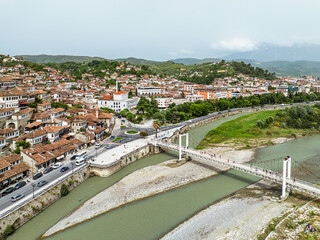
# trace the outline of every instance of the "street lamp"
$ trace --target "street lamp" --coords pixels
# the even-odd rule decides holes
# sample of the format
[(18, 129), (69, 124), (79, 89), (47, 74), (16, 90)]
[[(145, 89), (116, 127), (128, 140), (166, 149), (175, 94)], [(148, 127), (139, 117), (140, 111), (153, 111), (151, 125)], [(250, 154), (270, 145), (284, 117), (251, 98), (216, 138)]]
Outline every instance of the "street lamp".
[(100, 143), (98, 141), (95, 146), (96, 154), (96, 159), (97, 157), (97, 151), (100, 145)]
[(31, 184), (33, 188), (33, 199), (34, 197), (34, 189), (36, 185), (35, 183), (31, 183)]
[(72, 175), (73, 173), (73, 168), (75, 163), (73, 162), (71, 162), (72, 168)]

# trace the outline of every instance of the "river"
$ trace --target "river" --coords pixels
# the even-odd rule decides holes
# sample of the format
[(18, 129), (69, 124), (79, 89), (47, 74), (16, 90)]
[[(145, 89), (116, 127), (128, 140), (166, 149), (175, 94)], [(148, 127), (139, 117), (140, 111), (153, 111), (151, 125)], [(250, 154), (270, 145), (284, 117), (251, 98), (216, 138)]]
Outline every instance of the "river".
[[(258, 178), (232, 170), (222, 174), (164, 193), (129, 204), (62, 232), (51, 237), (51, 239), (157, 239), (182, 222), (207, 206), (249, 185), (258, 180)], [(15, 232), (9, 239), (36, 239), (49, 228), (67, 214), (81, 204), (93, 196), (121, 179), (125, 176), (136, 170), (168, 160), (177, 157), (175, 153), (163, 153), (141, 159), (114, 174), (107, 178), (94, 177), (89, 179), (80, 185), (67, 196), (61, 199), (27, 223)], [(315, 144), (320, 140), (320, 136), (315, 136), (284, 143), (279, 145), (278, 153), (274, 157), (286, 156), (291, 149), (296, 149), (295, 142), (304, 149), (303, 144), (310, 146), (309, 152), (312, 157), (319, 151)], [(243, 115), (242, 114), (224, 118), (189, 131), (189, 133), (193, 140), (190, 142), (190, 146), (195, 146), (205, 135), (210, 130), (225, 122)], [(257, 153), (257, 159), (273, 158), (275, 145), (264, 149), (259, 149)], [(312, 144), (307, 140), (311, 138)], [(299, 159), (298, 155), (294, 157)]]

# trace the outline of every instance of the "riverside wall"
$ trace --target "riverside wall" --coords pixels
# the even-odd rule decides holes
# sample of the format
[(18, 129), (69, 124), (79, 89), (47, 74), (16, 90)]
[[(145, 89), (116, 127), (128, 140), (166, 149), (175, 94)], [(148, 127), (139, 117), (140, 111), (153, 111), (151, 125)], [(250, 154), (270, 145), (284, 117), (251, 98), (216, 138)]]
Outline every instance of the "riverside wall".
[(132, 163), (141, 158), (143, 158), (151, 155), (154, 154), (160, 153), (160, 148), (152, 145), (146, 145), (140, 148), (139, 148), (134, 151), (127, 154), (121, 157), (118, 161), (114, 162), (111, 164), (104, 164), (106, 165), (91, 163), (89, 167), (91, 174), (96, 175), (102, 177), (107, 177), (111, 175), (117, 171)]
[(0, 219), (0, 232), (3, 233), (8, 225), (12, 225), (16, 229), (20, 227), (52, 204), (56, 201), (61, 198), (60, 189), (63, 184), (67, 185), (69, 190), (70, 191), (86, 180), (90, 175), (89, 167), (85, 167), (80, 170), (67, 178), (63, 180), (58, 182), (55, 186), (53, 186), (48, 189), (44, 189), (43, 193), (40, 194), (30, 201), (24, 204), (17, 209), (10, 213), (9, 213)]

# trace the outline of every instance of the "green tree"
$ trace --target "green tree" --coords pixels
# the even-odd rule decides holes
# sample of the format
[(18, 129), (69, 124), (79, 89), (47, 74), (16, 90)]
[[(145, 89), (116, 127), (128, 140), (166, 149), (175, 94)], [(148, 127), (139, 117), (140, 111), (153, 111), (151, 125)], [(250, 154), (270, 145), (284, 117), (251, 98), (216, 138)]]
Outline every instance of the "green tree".
[(160, 130), (161, 125), (160, 121), (156, 119), (156, 120), (153, 121), (153, 127), (156, 131), (156, 139), (157, 137), (157, 133), (159, 128)]
[(61, 196), (66, 196), (69, 192), (69, 190), (66, 184), (63, 184), (61, 187), (61, 188), (60, 192)]

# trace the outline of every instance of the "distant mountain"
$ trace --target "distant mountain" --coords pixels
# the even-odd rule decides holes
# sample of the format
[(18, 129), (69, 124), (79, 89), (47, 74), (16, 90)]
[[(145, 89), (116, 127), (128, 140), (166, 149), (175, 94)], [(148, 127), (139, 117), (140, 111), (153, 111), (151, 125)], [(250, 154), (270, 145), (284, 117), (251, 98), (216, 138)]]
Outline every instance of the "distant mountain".
[(320, 61), (320, 45), (295, 45), (288, 47), (279, 46), (266, 44), (262, 44), (258, 49), (250, 51), (241, 52), (233, 53), (221, 58), (228, 60), (241, 59), (253, 59), (260, 62), (279, 61)]
[(208, 63), (212, 63), (220, 61), (222, 59), (212, 58), (199, 59), (195, 58), (178, 58), (180, 59), (175, 59), (169, 60), (175, 63), (178, 63), (186, 65), (190, 65)]
[(320, 62), (312, 61), (296, 61), (292, 62), (288, 61), (272, 61), (270, 62), (251, 62), (252, 66), (258, 67), (269, 70), (271, 72), (275, 72), (278, 74), (276, 75), (285, 76), (300, 76), (311, 75), (315, 76), (320, 77)]
[(162, 63), (159, 61), (155, 61), (142, 59), (131, 57), (127, 58), (115, 59), (115, 61), (125, 61), (131, 64), (138, 65), (152, 65)]
[(85, 62), (85, 63), (89, 62), (93, 60), (105, 60), (104, 58), (98, 57), (81, 56), (61, 55), (47, 55), (44, 54), (40, 55), (19, 55), (19, 57), (23, 57), (24, 60), (36, 63), (55, 63), (74, 62), (81, 62), (81, 63)]

